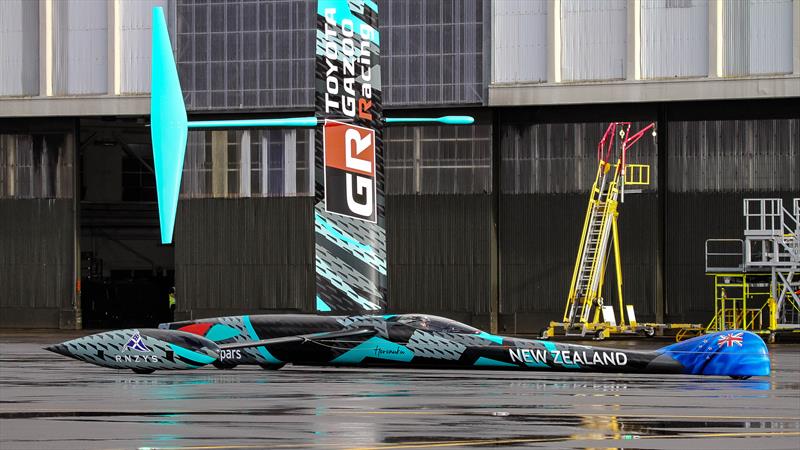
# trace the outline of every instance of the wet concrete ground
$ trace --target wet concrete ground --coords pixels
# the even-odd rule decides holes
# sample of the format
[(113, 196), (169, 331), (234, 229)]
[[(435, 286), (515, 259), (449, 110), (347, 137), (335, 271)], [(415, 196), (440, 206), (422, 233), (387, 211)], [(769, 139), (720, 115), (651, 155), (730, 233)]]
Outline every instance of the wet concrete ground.
[[(40, 350), (40, 346), (72, 338), (68, 335), (0, 334), (0, 450), (33, 449), (108, 449), (112, 448), (207, 449), (294, 449), (298, 448), (341, 449), (474, 448), (491, 447), (536, 448), (714, 449), (800, 449), (800, 344), (772, 347), (773, 376), (741, 381), (718, 377), (587, 375), (533, 372), (366, 370), (287, 367), (277, 372), (241, 367), (228, 372), (214, 369), (141, 375), (95, 367)], [(610, 346), (650, 348), (667, 343), (640, 342), (609, 342)]]

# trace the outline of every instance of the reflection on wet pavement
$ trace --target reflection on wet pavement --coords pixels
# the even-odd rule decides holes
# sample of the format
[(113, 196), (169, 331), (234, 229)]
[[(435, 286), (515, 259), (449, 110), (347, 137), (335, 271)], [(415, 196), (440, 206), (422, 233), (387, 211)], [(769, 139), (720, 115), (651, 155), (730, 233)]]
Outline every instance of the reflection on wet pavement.
[(800, 448), (800, 345), (772, 347), (773, 376), (737, 382), (726, 378), (702, 378), (683, 376), (645, 376), (548, 374), (532, 372), (372, 370), (288, 367), (276, 372), (242, 367), (229, 371), (207, 370), (141, 375), (89, 366), (39, 349), (42, 343), (64, 340), (62, 336), (38, 336), (34, 338), (4, 337), (0, 340), (0, 449), (217, 448), (471, 448), (489, 446), (524, 448), (710, 448), (741, 449)]

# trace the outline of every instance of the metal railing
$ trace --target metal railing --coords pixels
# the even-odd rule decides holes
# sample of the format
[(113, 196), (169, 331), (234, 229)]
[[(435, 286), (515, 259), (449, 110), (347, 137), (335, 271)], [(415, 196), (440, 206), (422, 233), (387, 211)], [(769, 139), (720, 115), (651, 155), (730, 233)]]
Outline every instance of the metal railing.
[(745, 228), (744, 232), (745, 236), (753, 235), (762, 236), (771, 236), (783, 234), (784, 229), (782, 199), (768, 198), (743, 199), (743, 213), (745, 220)]
[(705, 242), (705, 269), (707, 273), (716, 272), (737, 272), (745, 270), (744, 259), (745, 245), (743, 240), (739, 239), (707, 239)]
[(627, 164), (625, 167), (625, 179), (624, 183), (627, 185), (650, 185), (650, 165), (644, 164)]

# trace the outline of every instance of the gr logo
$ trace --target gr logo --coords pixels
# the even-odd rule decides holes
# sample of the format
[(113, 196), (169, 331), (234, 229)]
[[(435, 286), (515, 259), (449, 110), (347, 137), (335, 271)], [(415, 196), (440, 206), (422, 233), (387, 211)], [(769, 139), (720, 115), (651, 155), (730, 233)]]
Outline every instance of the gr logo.
[(325, 193), (326, 211), (375, 223), (377, 218), (375, 167), (375, 131), (370, 129), (326, 119), (324, 127)]

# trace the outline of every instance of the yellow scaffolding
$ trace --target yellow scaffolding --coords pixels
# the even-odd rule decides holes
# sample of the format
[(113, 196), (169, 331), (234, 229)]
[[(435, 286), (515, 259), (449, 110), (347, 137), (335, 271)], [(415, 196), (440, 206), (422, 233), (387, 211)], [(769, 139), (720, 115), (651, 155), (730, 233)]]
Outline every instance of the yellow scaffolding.
[[(745, 330), (769, 336), (770, 341), (774, 340), (774, 333), (779, 329), (777, 317), (777, 303), (770, 290), (769, 274), (759, 273), (710, 273), (714, 280), (715, 304), (715, 310), (714, 315), (705, 329), (707, 333), (734, 329)], [(800, 313), (795, 303), (788, 303), (789, 307)], [(782, 285), (777, 288), (782, 289)]]
[[(619, 122), (610, 124), (598, 147), (599, 163), (586, 211), (584, 223), (562, 321), (554, 321), (542, 334), (543, 339), (554, 336), (561, 330), (568, 336), (583, 336), (590, 335), (596, 339), (603, 339), (614, 334), (642, 334), (650, 336), (666, 328), (683, 328), (700, 329), (700, 324), (680, 324), (670, 325), (646, 323), (642, 325), (636, 321), (633, 305), (625, 305), (623, 297), (623, 282), (618, 224), (619, 204), (624, 200), (625, 186), (644, 186), (650, 183), (650, 166), (645, 164), (628, 164), (625, 159), (627, 150), (649, 130), (654, 129), (654, 123), (633, 134), (629, 133), (631, 123)], [(612, 250), (616, 279), (616, 292), (618, 303), (616, 310), (613, 305), (605, 305), (602, 296), (606, 273)], [(619, 156), (615, 163), (607, 162), (616, 145), (620, 146)], [(617, 131), (620, 139), (615, 143)]]

